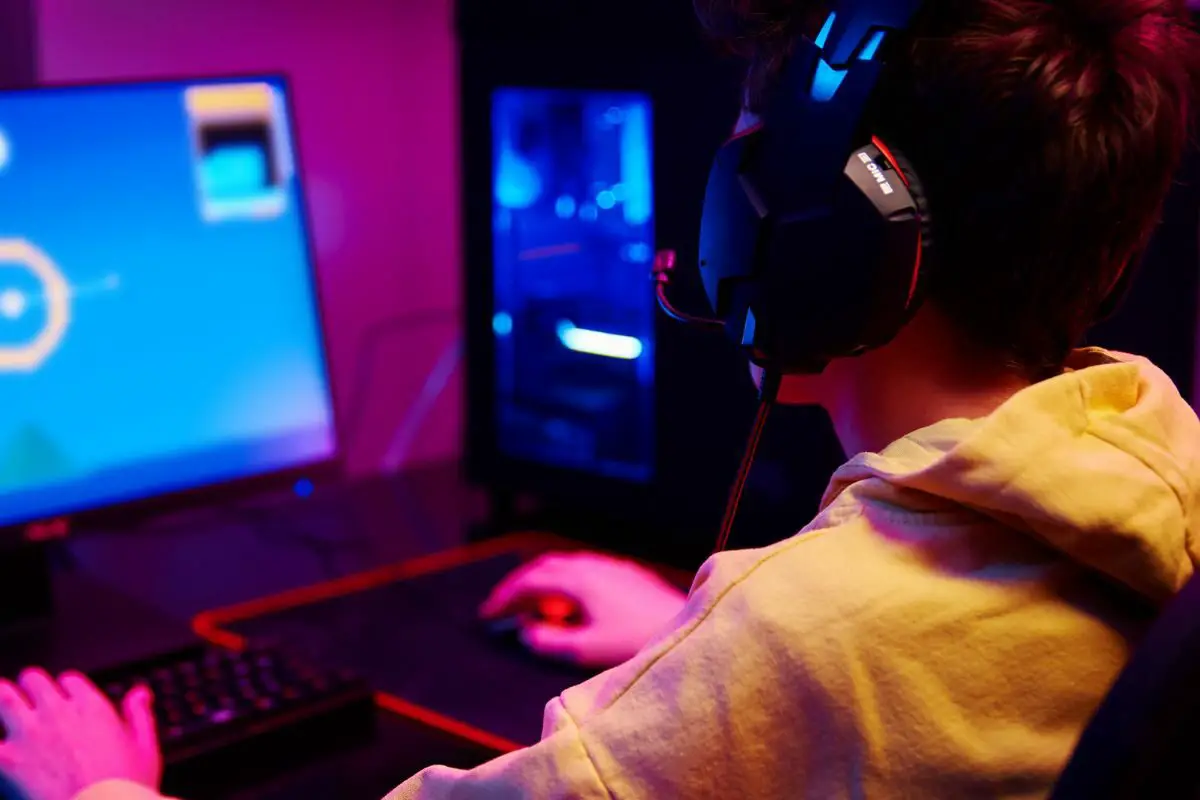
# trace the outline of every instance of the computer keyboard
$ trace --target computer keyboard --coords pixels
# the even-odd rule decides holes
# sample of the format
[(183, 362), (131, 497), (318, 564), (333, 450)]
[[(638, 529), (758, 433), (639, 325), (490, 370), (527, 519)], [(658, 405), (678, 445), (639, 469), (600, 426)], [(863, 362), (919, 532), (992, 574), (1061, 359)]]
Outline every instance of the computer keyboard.
[(152, 689), (160, 739), (168, 775), (173, 769), (193, 767), (214, 757), (228, 756), (244, 760), (254, 758), (247, 748), (271, 747), (303, 740), (306, 745), (339, 744), (369, 730), (374, 720), (373, 690), (364, 679), (349, 671), (321, 669), (273, 648), (259, 648), (238, 652), (211, 647), (200, 646), (91, 675), (103, 692), (116, 702), (133, 686), (143, 683)]

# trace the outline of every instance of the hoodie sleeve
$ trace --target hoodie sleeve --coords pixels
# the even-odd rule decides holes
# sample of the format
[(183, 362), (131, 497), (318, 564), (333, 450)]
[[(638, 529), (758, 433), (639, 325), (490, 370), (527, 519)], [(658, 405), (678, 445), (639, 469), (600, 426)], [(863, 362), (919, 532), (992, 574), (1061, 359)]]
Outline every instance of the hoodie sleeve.
[[(387, 800), (467, 800), (499, 798), (716, 798), (732, 796), (785, 796), (801, 783), (792, 770), (764, 769), (764, 760), (790, 759), (808, 744), (820, 751), (800, 729), (804, 713), (787, 712), (789, 747), (779, 747), (780, 703), (776, 702), (778, 665), (770, 641), (760, 641), (757, 647), (745, 646), (760, 632), (743, 609), (743, 599), (730, 592), (762, 557), (745, 551), (712, 558), (698, 577), (687, 606), (672, 629), (630, 661), (565, 692), (547, 705), (542, 742), (465, 772), (433, 766), (397, 788)], [(777, 775), (788, 775), (788, 786), (773, 785)]]
[(439, 766), (426, 769), (393, 791), (385, 800), (485, 800), (505, 800), (509, 798), (578, 798), (582, 800), (607, 800), (612, 796), (596, 768), (579, 727), (562, 706), (558, 699), (547, 707), (547, 725), (552, 717), (557, 730), (534, 746), (501, 757), (467, 772)]

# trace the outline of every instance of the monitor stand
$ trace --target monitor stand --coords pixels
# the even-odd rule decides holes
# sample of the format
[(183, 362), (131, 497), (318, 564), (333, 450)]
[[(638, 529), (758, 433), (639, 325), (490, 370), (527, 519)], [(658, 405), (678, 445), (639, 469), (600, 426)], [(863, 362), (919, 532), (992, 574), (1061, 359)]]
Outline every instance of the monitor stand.
[(68, 669), (93, 671), (183, 648), (198, 642), (188, 624), (139, 603), (58, 558), (55, 549), (60, 542), (0, 550), (0, 677), (12, 677), (27, 666), (42, 666), (55, 673)]
[(27, 544), (11, 549), (0, 550), (0, 629), (47, 618), (52, 614), (54, 606), (49, 551), (46, 544)]

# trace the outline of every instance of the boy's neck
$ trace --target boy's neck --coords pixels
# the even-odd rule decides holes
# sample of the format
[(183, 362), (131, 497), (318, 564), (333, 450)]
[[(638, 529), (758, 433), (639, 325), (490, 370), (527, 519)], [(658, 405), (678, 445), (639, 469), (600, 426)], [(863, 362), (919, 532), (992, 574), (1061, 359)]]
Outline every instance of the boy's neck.
[(1030, 383), (965, 343), (940, 313), (927, 304), (890, 344), (857, 358), (835, 361), (820, 378), (820, 401), (833, 420), (836, 433), (848, 457), (863, 452), (879, 452), (889, 444), (917, 430), (946, 419), (957, 418), (975, 419), (987, 416)]

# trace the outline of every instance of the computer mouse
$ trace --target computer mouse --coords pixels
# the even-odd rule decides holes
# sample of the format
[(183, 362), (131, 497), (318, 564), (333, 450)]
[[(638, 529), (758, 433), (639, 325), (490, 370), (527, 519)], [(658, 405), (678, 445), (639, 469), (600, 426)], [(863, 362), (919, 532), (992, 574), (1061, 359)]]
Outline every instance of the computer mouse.
[(559, 594), (547, 594), (526, 597), (518, 600), (501, 616), (486, 621), (487, 627), (496, 635), (505, 635), (513, 633), (524, 624), (534, 622), (567, 627), (581, 624), (583, 617), (582, 609), (574, 598)]

